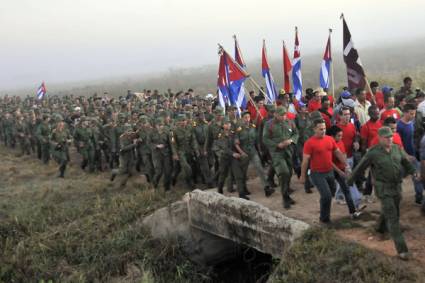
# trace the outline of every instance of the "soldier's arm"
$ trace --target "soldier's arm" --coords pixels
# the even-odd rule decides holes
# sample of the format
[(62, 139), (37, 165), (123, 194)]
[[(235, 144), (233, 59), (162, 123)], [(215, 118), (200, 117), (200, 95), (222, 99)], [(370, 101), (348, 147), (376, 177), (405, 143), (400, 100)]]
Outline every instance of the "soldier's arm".
[(292, 134), (291, 139), (292, 139), (294, 144), (297, 144), (298, 142), (299, 136), (299, 132), (295, 124), (291, 122), (292, 132)]
[(347, 180), (347, 184), (351, 186), (355, 182), (357, 178), (364, 175), (364, 172), (368, 167), (373, 159), (373, 153), (370, 151), (368, 151), (362, 158), (359, 163), (354, 169), (352, 173), (348, 178)]

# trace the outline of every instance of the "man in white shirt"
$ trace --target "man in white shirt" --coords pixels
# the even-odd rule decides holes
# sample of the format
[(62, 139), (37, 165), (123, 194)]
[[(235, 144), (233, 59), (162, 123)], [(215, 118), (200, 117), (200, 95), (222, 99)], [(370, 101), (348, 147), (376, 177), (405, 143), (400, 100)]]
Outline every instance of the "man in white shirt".
[(366, 100), (366, 90), (360, 88), (356, 90), (356, 97), (357, 99), (355, 103), (354, 110), (355, 114), (356, 114), (359, 121), (362, 126), (367, 122), (370, 118), (368, 114), (368, 110), (371, 105), (371, 103), (370, 102)]

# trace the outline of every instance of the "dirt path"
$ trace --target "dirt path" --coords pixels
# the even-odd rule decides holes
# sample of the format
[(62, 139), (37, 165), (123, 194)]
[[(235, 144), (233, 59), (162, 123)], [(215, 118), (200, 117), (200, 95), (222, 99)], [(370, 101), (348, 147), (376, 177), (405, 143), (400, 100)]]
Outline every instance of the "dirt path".
[[(351, 220), (347, 206), (338, 204), (333, 199), (331, 214), (332, 221), (337, 233), (342, 237), (348, 240), (356, 242), (367, 247), (381, 252), (390, 256), (395, 256), (396, 253), (392, 239), (383, 239), (374, 230), (374, 226), (379, 216), (380, 210), (380, 204), (378, 199), (373, 203), (365, 203), (367, 206), (358, 220)], [(261, 188), (258, 178), (249, 179), (248, 188), (251, 191), (250, 200), (260, 203), (273, 210), (278, 211), (287, 216), (302, 220), (310, 224), (315, 225), (319, 224), (319, 192), (314, 187), (312, 195), (304, 192), (303, 185), (299, 183), (295, 176), (291, 183), (291, 187), (296, 191), (290, 195), (297, 202), (288, 210), (283, 208), (281, 195), (278, 189), (271, 197), (267, 198)], [(401, 223), (408, 246), (414, 258), (408, 264), (416, 267), (421, 267), (425, 266), (425, 217), (421, 212), (420, 207), (414, 204), (414, 189), (410, 178), (406, 178), (403, 183), (403, 199), (401, 205)], [(237, 193), (229, 193), (225, 191), (225, 195), (237, 197)]]

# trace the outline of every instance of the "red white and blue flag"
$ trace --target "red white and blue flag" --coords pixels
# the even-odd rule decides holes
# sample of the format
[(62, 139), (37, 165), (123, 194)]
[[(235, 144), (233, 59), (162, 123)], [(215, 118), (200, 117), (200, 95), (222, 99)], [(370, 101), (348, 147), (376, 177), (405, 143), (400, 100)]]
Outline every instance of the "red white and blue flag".
[[(239, 92), (236, 97), (235, 99), (236, 105), (238, 109), (239, 115), (241, 109), (245, 109), (247, 104), (246, 98), (245, 95), (245, 90), (244, 83), (242, 83)], [(246, 65), (243, 59), (242, 55), (236, 36), (234, 36), (235, 46), (235, 60), (239, 65), (242, 69), (245, 69)]]
[(320, 86), (324, 89), (329, 89), (330, 77), (330, 70), (332, 58), (331, 55), (331, 40), (330, 35), (329, 35), (325, 51), (321, 65), (320, 74)]
[(46, 89), (45, 84), (43, 81), (42, 83), (38, 89), (37, 92), (37, 98), (38, 100), (42, 100), (44, 97), (46, 93)]
[(271, 73), (267, 58), (267, 54), (266, 49), (265, 40), (263, 40), (262, 57), (262, 74), (265, 80), (266, 84), (266, 102), (267, 104), (271, 104), (275, 103), (276, 98), (277, 94), (274, 81)]
[(236, 105), (236, 99), (244, 82), (248, 75), (242, 68), (239, 64), (234, 61), (231, 57), (225, 50), (221, 48), (220, 53), (220, 60), (218, 76), (218, 92), (220, 105), (224, 108), (227, 105)]
[(289, 73), (291, 72), (292, 68), (292, 64), (288, 54), (288, 52), (285, 45), (285, 42), (283, 42), (283, 87), (286, 93), (289, 93), (290, 91), (290, 84)]
[(295, 36), (294, 55), (292, 65), (292, 75), (293, 85), (294, 95), (299, 102), (302, 96), (302, 81), (301, 64), (300, 45), (299, 47), (298, 30), (296, 26), (295, 29)]

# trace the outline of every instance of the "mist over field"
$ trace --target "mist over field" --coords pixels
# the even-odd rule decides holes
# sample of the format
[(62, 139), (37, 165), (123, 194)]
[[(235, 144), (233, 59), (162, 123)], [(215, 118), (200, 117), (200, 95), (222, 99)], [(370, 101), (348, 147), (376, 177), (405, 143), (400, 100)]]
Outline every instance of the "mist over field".
[[(200, 94), (215, 93), (217, 76), (218, 60), (217, 55), (217, 64), (201, 65), (197, 67), (179, 68), (170, 68), (166, 71), (124, 76), (111, 76), (95, 80), (86, 80), (64, 83), (52, 83), (46, 82), (49, 95), (57, 94), (62, 95), (68, 94), (81, 95), (90, 95), (96, 92), (100, 94), (106, 91), (113, 96), (124, 95), (127, 90), (138, 91), (145, 89), (157, 89), (164, 92), (169, 88), (175, 91), (193, 88)], [(368, 48), (359, 51), (369, 81), (376, 80), (382, 85), (387, 84), (397, 89), (401, 85), (402, 79), (406, 76), (412, 76), (414, 83), (414, 87), (425, 88), (425, 52), (423, 48), (425, 44), (425, 38), (399, 43), (388, 46)], [(302, 56), (303, 88), (319, 86), (319, 72), (323, 53), (318, 53)], [(334, 65), (335, 91), (338, 95), (338, 89), (346, 85), (346, 70), (341, 51), (334, 50), (333, 55)], [(260, 85), (264, 85), (264, 80), (261, 75), (261, 60), (259, 56), (258, 59), (246, 61), (248, 71)], [(270, 58), (271, 69), (277, 88), (282, 86), (282, 59), (277, 57)], [(5, 94), (34, 95), (36, 86), (32, 89), (18, 89), (0, 92), (1, 96)], [(205, 52), (217, 53), (213, 46), (210, 50), (206, 49)], [(228, 52), (233, 53), (233, 45), (227, 46)], [(247, 82), (246, 89), (252, 89), (251, 85)], [(241, 46), (242, 51), (245, 46)]]

